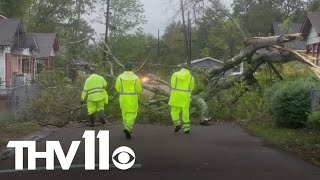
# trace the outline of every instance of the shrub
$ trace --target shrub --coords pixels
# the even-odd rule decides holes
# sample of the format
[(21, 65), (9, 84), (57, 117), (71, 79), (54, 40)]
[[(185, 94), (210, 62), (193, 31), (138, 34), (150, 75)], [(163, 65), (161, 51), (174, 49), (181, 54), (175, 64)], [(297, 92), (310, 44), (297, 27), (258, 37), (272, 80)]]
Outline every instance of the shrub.
[(229, 121), (234, 119), (233, 112), (231, 108), (224, 104), (218, 101), (217, 98), (213, 98), (208, 102), (209, 112), (210, 117), (214, 119), (215, 120), (229, 120)]
[(46, 125), (64, 126), (65, 125), (72, 121), (78, 120), (82, 120), (86, 115), (86, 107), (81, 108), (80, 101), (80, 97), (82, 90), (80, 84), (84, 84), (82, 80), (78, 82), (71, 82), (71, 80), (67, 78), (63, 72), (54, 70), (55, 71), (49, 71), (43, 72), (37, 77), (36, 82), (40, 89), (40, 93), (34, 101), (29, 109), (28, 114), (24, 117), (28, 120), (32, 120), (38, 122), (39, 124)]
[(311, 110), (310, 104), (311, 100), (310, 93), (310, 87), (317, 85), (313, 82), (307, 81), (302, 81), (293, 81), (282, 83), (278, 83), (266, 91), (264, 96), (265, 102), (265, 106), (269, 113), (274, 117), (276, 125), (280, 127), (293, 128), (300, 128), (305, 126), (307, 120), (308, 114)]
[(216, 93), (216, 97), (210, 99), (208, 103), (210, 116), (214, 119), (225, 120), (248, 120), (250, 121), (255, 120), (259, 120), (261, 116), (260, 115), (263, 109), (263, 101), (260, 89), (255, 86), (249, 86), (242, 82), (240, 83), (235, 83), (233, 87), (223, 91), (217, 95)]
[(163, 101), (157, 101), (159, 102), (149, 104), (147, 103), (150, 99), (151, 98), (147, 95), (144, 94), (139, 97), (140, 104), (139, 102), (139, 110), (137, 119), (137, 123), (142, 124), (161, 124), (168, 125), (172, 123), (170, 115), (170, 108), (168, 104), (167, 105), (167, 100)]
[(316, 111), (318, 112), (314, 112), (310, 114), (309, 113), (308, 119), (307, 126), (312, 129), (315, 130), (316, 130), (320, 131), (320, 111)]

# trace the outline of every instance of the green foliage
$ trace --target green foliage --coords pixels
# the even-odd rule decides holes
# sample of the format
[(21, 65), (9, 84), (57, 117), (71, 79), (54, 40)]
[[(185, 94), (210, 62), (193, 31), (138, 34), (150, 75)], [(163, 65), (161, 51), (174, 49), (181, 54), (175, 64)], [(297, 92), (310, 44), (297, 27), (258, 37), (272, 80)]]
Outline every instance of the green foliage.
[(170, 64), (177, 64), (185, 62), (186, 57), (185, 50), (184, 42), (183, 27), (181, 23), (180, 22), (176, 23), (174, 23), (176, 22), (172, 23), (168, 26), (167, 27), (163, 36), (164, 46), (165, 46), (164, 50), (161, 54), (165, 56), (165, 63)]
[(308, 118), (308, 122), (307, 123), (308, 127), (315, 130), (320, 131), (320, 111), (315, 111), (317, 112), (311, 112), (313, 113), (309, 114)]
[[(137, 26), (146, 22), (144, 14), (145, 9), (144, 11), (143, 4), (138, 0), (111, 0), (110, 3), (110, 25), (111, 37), (115, 37), (126, 34), (127, 33), (131, 30), (137, 27)], [(103, 16), (105, 16), (104, 13)], [(102, 1), (105, 2), (107, 1)]]
[(307, 79), (309, 80), (315, 78), (316, 76), (312, 70), (307, 66), (299, 62), (291, 62), (280, 66), (279, 70), (280, 69), (285, 80), (288, 81), (300, 80)]
[(311, 0), (311, 1), (308, 8), (309, 10), (309, 12), (319, 12), (320, 10), (320, 0)]
[(234, 24), (229, 20), (230, 21), (221, 22), (210, 31), (210, 34), (208, 38), (208, 47), (210, 50), (210, 56), (221, 59), (226, 59), (232, 57), (237, 53), (238, 53), (240, 49), (242, 46), (242, 39), (243, 41), (241, 34)]
[(162, 124), (167, 125), (172, 124), (171, 118), (170, 115), (170, 109), (168, 105), (164, 104), (160, 105), (151, 105), (153, 106), (140, 105), (139, 113), (138, 114), (137, 123), (144, 124)]
[(28, 10), (31, 6), (31, 4), (35, 2), (35, 0), (0, 0), (0, 12), (7, 16), (12, 18), (15, 17), (21, 17), (27, 14)]
[[(299, 63), (293, 62), (282, 65), (274, 65), (280, 72), (284, 80), (283, 82), (279, 79), (268, 65), (264, 65), (256, 72), (255, 77), (257, 84), (248, 86), (245, 82), (234, 84), (232, 87), (217, 94), (208, 102), (211, 114), (215, 119), (236, 120), (243, 120), (251, 122), (260, 122), (269, 119), (274, 119), (274, 114), (271, 118), (269, 112), (272, 112), (273, 108), (280, 111), (279, 104), (275, 103), (273, 97), (274, 98), (280, 89), (284, 88), (286, 84), (292, 81), (306, 82), (308, 85), (303, 86), (306, 88), (305, 98), (298, 103), (304, 102), (310, 109), (310, 98), (309, 85), (318, 86), (313, 80), (314, 75), (310, 70)], [(306, 120), (306, 111), (301, 115), (304, 115), (304, 123)], [(288, 86), (287, 90), (289, 93), (293, 92)], [(294, 111), (294, 115), (302, 111), (301, 110)], [(229, 77), (225, 80), (227, 81), (233, 77)], [(281, 91), (285, 93), (285, 90)], [(302, 95), (298, 93), (300, 97)], [(275, 104), (278, 106), (272, 106)]]
[[(10, 121), (9, 121), (5, 121), (7, 122), (0, 122), (0, 150), (1, 148), (1, 147), (7, 145), (8, 141), (10, 141), (14, 139), (20, 138), (34, 132), (41, 130), (41, 128), (37, 123), (31, 122)], [(2, 154), (0, 152), (0, 159), (4, 157), (1, 157)]]
[(292, 129), (275, 127), (273, 123), (268, 122), (244, 123), (240, 123), (245, 126), (250, 130), (257, 136), (261, 137), (266, 140), (289, 151), (295, 152), (305, 159), (311, 159), (309, 160), (320, 162), (320, 134), (316, 132), (312, 132), (301, 129)]
[(209, 105), (211, 115), (216, 119), (229, 120), (241, 120), (246, 119), (244, 120), (252, 121), (259, 120), (260, 116), (264, 115), (263, 112), (263, 101), (260, 89), (254, 86), (252, 88), (244, 83), (236, 83), (233, 87), (218, 94), (217, 97), (210, 100)]
[(219, 101), (216, 97), (212, 98), (207, 103), (209, 108), (209, 112), (210, 116), (211, 117), (216, 120), (228, 120), (226, 121), (234, 120), (235, 117), (233, 113), (233, 109), (229, 107), (224, 103), (220, 102)]
[(251, 35), (268, 35), (270, 29), (270, 25), (275, 22), (281, 22), (286, 19), (290, 17), (292, 18), (293, 22), (302, 22), (304, 18), (304, 14), (307, 8), (307, 3), (303, 0), (266, 0), (262, 1), (258, 0), (234, 0), (233, 4), (234, 16), (239, 17), (243, 26), (244, 26)]
[(294, 30), (290, 29), (290, 24), (291, 26), (293, 19), (292, 21), (292, 17), (288, 17), (290, 18), (285, 19), (282, 24), (279, 25), (281, 30), (285, 33), (289, 33), (293, 31)]
[(42, 72), (37, 78), (37, 83), (40, 87), (40, 94), (37, 98), (32, 104), (25, 119), (33, 120), (42, 124), (47, 125), (47, 124), (59, 126), (63, 126), (67, 124), (71, 121), (80, 120), (86, 116), (86, 109), (80, 107), (80, 97), (82, 90), (81, 85), (84, 82), (78, 82), (72, 83), (70, 79), (66, 78), (63, 72), (55, 70), (56, 71), (50, 71)]
[(279, 127), (298, 128), (304, 127), (307, 120), (307, 115), (311, 110), (310, 104), (311, 100), (310, 93), (310, 86), (314, 87), (317, 85), (313, 82), (307, 81), (290, 81), (283, 83), (278, 83), (273, 86), (265, 92), (265, 104), (266, 108), (271, 114), (274, 118), (276, 123)]
[(157, 45), (157, 39), (150, 35), (140, 32), (138, 32), (134, 34), (123, 35), (113, 38), (111, 38), (111, 47), (113, 50), (114, 55), (118, 58), (121, 59), (122, 63), (129, 62), (127, 61), (136, 62), (142, 62), (149, 58), (154, 59), (156, 55)]

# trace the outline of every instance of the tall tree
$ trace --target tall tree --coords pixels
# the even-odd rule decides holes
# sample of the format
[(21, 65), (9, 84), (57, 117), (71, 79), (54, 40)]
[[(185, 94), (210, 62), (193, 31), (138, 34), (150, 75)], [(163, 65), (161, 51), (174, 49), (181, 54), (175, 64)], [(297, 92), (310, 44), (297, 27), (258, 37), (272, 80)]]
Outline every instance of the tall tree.
[(241, 34), (238, 30), (230, 20), (224, 20), (226, 21), (222, 21), (216, 26), (211, 29), (208, 39), (208, 43), (207, 48), (209, 48), (210, 56), (222, 60), (226, 60), (232, 57), (237, 53), (238, 53), (242, 46), (242, 41)]
[(234, 15), (239, 17), (242, 23), (242, 24), (251, 35), (266, 35), (269, 33), (269, 29), (271, 24), (276, 21), (281, 22), (286, 19), (290, 18), (294, 22), (299, 22), (303, 20), (304, 14), (306, 10), (307, 5), (306, 1), (302, 0), (234, 0), (233, 5)]
[(27, 14), (30, 7), (35, 0), (0, 0), (0, 12), (4, 14), (9, 17), (22, 17), (26, 15)]
[(110, 3), (110, 29), (111, 33), (113, 36), (117, 36), (125, 34), (137, 27), (137, 26), (146, 22), (144, 12), (143, 4), (138, 0), (111, 0)]
[(320, 10), (320, 0), (311, 0), (310, 4), (309, 2), (308, 10), (312, 12), (319, 12)]
[(181, 63), (186, 62), (185, 55), (184, 37), (183, 28), (184, 28), (181, 22), (174, 22), (167, 26), (167, 27), (163, 36), (164, 46), (165, 46), (163, 54), (165, 55), (166, 63), (173, 64), (177, 64)]

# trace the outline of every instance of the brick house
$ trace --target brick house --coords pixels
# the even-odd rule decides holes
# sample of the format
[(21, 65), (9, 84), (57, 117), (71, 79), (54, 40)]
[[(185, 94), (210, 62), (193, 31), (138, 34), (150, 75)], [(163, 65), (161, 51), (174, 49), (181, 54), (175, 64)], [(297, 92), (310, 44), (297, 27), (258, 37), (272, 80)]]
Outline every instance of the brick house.
[(12, 85), (15, 76), (19, 74), (25, 74), (29, 80), (33, 79), (37, 73), (38, 69), (38, 64), (40, 64), (44, 67), (53, 67), (53, 58), (58, 50), (59, 48), (57, 39), (55, 33), (26, 33), (23, 28), (21, 20), (17, 18), (0, 18), (0, 85), (8, 87)]

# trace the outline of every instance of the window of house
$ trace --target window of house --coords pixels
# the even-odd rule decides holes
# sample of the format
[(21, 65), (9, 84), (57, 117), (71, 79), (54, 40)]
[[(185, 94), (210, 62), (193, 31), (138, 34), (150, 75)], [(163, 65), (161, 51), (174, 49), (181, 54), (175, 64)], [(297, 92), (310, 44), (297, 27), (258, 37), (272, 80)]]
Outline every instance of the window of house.
[(235, 66), (233, 69), (233, 73), (240, 73), (241, 71), (241, 65), (237, 65), (239, 66)]
[(23, 60), (22, 65), (22, 73), (26, 74), (31, 73), (31, 69), (30, 65), (29, 60)]

